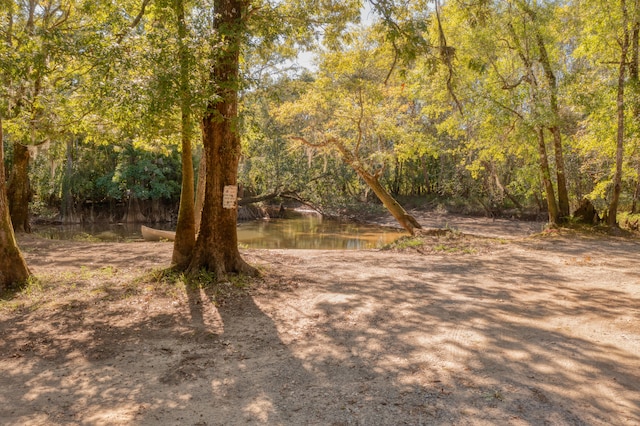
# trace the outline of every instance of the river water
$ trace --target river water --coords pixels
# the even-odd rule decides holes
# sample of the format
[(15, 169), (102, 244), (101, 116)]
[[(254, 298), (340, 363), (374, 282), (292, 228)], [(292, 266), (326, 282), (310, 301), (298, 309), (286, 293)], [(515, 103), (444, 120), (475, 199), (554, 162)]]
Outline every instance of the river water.
[[(240, 247), (253, 248), (308, 249), (362, 249), (377, 248), (389, 243), (407, 234), (397, 229), (326, 219), (316, 215), (303, 215), (289, 219), (277, 219), (242, 222), (238, 224), (238, 236)], [(34, 233), (47, 238), (58, 239), (116, 241), (128, 241), (142, 238), (139, 224), (83, 224), (80, 225), (34, 226)], [(162, 226), (150, 225), (157, 228)]]

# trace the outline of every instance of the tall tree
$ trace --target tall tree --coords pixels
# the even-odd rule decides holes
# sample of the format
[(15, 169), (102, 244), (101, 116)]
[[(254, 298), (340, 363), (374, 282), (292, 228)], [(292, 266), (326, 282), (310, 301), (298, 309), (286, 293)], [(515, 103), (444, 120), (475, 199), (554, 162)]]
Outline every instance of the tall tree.
[[(467, 120), (464, 124), (467, 132), (476, 141), (480, 140), (484, 152), (495, 151), (497, 143), (509, 146), (510, 154), (521, 156), (528, 163), (537, 156), (539, 182), (544, 192), (550, 222), (555, 223), (561, 218), (569, 215), (569, 196), (566, 178), (562, 129), (565, 124), (561, 111), (561, 77), (566, 75), (561, 55), (571, 50), (564, 43), (554, 27), (560, 8), (556, 2), (532, 2), (524, 0), (504, 2), (479, 2), (472, 5), (459, 1), (451, 2), (444, 11), (451, 25), (468, 27), (452, 34), (453, 42), (460, 45), (458, 56), (461, 63), (466, 65), (463, 75), (466, 102), (476, 121)], [(553, 156), (548, 155), (546, 132), (551, 134)], [(477, 120), (477, 113), (484, 114), (487, 119)], [(531, 148), (523, 149), (514, 145), (527, 144)], [(493, 138), (481, 141), (491, 134)], [(555, 176), (551, 173), (555, 165)]]
[[(611, 200), (608, 212), (608, 224), (611, 226), (617, 226), (617, 215), (620, 196), (622, 188), (622, 174), (624, 154), (625, 130), (625, 89), (627, 73), (632, 32), (632, 26), (635, 20), (630, 19), (629, 9), (626, 0), (620, 0), (621, 32), (618, 38), (618, 43), (620, 47), (619, 56), (619, 61), (617, 84), (616, 107), (617, 124), (616, 141), (615, 168)], [(637, 13), (637, 0), (636, 3), (636, 8), (632, 9), (633, 14)]]
[[(635, 0), (620, 0), (604, 11), (598, 2), (586, 2), (581, 14), (581, 30), (575, 55), (576, 60), (585, 62), (585, 71), (578, 82), (580, 95), (575, 102), (583, 108), (585, 116), (579, 139), (582, 157), (586, 159), (595, 184), (590, 197), (604, 204), (608, 225), (617, 226), (619, 209), (628, 198), (624, 191), (626, 182), (635, 180), (637, 173), (633, 155), (634, 145), (639, 129), (634, 114), (638, 111), (635, 94), (636, 66), (636, 30), (639, 26), (640, 1)], [(636, 141), (635, 146), (636, 153), (639, 147)]]
[(223, 195), (226, 188), (237, 187), (237, 173), (241, 150), (238, 123), (239, 60), (241, 47), (244, 40), (248, 2), (241, 0), (214, 0), (213, 4), (214, 20), (213, 24), (219, 45), (211, 67), (210, 83), (215, 86), (215, 98), (210, 101), (202, 121), (204, 153), (206, 164), (206, 182), (201, 224), (194, 251), (188, 267), (188, 273), (196, 273), (202, 269), (210, 270), (220, 277), (228, 273), (248, 273), (253, 274), (257, 271), (243, 260), (238, 250), (237, 229), (237, 203), (223, 204)]
[(192, 132), (191, 105), (192, 101), (190, 83), (190, 59), (188, 47), (188, 32), (185, 20), (185, 13), (184, 0), (174, 0), (174, 11), (177, 25), (178, 41), (178, 54), (180, 67), (179, 78), (180, 107), (181, 115), (181, 149), (182, 178), (179, 213), (172, 258), (172, 262), (180, 267), (184, 267), (191, 260), (191, 256), (195, 243), (194, 177), (192, 153)]
[(45, 142), (53, 131), (56, 120), (56, 109), (59, 104), (60, 88), (65, 84), (57, 84), (59, 80), (64, 80), (66, 47), (70, 24), (70, 17), (75, 6), (72, 0), (34, 0), (26, 2), (17, 2), (12, 0), (7, 2), (7, 12), (3, 19), (4, 42), (13, 52), (13, 63), (9, 64), (11, 68), (2, 70), (4, 77), (2, 82), (14, 106), (12, 113), (4, 118), (10, 119), (11, 140), (16, 143), (15, 152), (16, 156), (9, 181), (8, 194), (12, 219), (16, 232), (30, 232), (29, 219), (29, 203), (31, 196), (28, 170), (30, 161), (30, 157), (27, 145), (37, 145)]
[(360, 37), (354, 36), (351, 44), (342, 50), (323, 55), (320, 72), (316, 80), (308, 85), (308, 90), (298, 100), (283, 104), (280, 114), (290, 123), (291, 129), (300, 133), (292, 139), (302, 141), (308, 146), (319, 149), (332, 149), (338, 152), (344, 162), (350, 166), (367, 184), (402, 227), (412, 234), (422, 227), (394, 198), (380, 180), (387, 164), (394, 161), (394, 151), (407, 142), (416, 143), (424, 138), (419, 125), (419, 119), (410, 107), (411, 103), (404, 94), (403, 82), (389, 76), (393, 60), (389, 45), (375, 38), (371, 32), (359, 28)]
[(9, 213), (9, 208), (6, 195), (6, 183), (4, 165), (4, 146), (2, 126), (2, 120), (0, 115), (0, 295), (13, 286), (23, 284), (31, 274), (18, 247), (15, 237)]

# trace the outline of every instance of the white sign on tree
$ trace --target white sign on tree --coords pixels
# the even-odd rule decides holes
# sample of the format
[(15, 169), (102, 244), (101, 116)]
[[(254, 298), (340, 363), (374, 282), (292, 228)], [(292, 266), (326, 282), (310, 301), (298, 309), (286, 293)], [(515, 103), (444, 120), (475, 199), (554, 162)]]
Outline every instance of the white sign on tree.
[(237, 205), (237, 199), (238, 187), (235, 185), (225, 185), (223, 192), (223, 208), (228, 209), (234, 209)]

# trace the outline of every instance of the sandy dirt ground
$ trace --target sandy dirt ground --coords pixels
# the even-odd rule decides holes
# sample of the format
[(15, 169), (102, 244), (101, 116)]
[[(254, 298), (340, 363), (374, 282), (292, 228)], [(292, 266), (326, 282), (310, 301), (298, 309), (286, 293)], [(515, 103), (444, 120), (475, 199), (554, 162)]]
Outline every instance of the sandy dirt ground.
[(0, 425), (405, 425), (640, 425), (640, 239), (563, 231), (527, 236), (540, 229), (540, 224), (424, 215), (419, 219), (424, 225), (455, 228), (465, 232), (423, 238), (423, 246), (402, 249), (353, 251), (243, 250), (244, 257), (262, 270), (261, 280), (234, 279), (215, 288), (186, 285), (178, 279), (159, 279), (171, 256), (171, 243), (87, 243), (22, 237), (19, 242), (37, 279), (26, 291), (0, 303)]

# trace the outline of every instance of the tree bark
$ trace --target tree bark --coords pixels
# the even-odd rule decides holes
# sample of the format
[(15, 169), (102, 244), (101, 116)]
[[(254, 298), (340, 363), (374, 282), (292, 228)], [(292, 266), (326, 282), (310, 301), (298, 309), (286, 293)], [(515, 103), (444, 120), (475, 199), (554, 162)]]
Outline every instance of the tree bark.
[(214, 29), (224, 44), (219, 47), (213, 63), (210, 78), (215, 85), (216, 99), (209, 104), (202, 121), (203, 141), (207, 170), (202, 220), (193, 255), (187, 271), (190, 274), (197, 274), (202, 268), (212, 272), (221, 280), (226, 273), (246, 273), (255, 274), (257, 271), (243, 260), (238, 250), (237, 231), (237, 205), (233, 208), (224, 208), (223, 203), (224, 186), (237, 186), (237, 172), (241, 149), (238, 131), (238, 98), (239, 56), (243, 30), (242, 14), (245, 2), (237, 0), (214, 0)]
[(395, 199), (380, 183), (378, 178), (362, 169), (355, 168), (356, 172), (361, 176), (387, 209), (396, 219), (402, 227), (412, 235), (414, 235), (416, 229), (421, 229), (422, 227), (413, 216), (407, 213), (404, 209)]
[(195, 229), (196, 235), (199, 231), (202, 217), (202, 211), (204, 202), (206, 182), (206, 159), (203, 153), (198, 169), (198, 177), (196, 190), (195, 203), (195, 216), (194, 220), (195, 224)]
[(556, 167), (556, 174), (558, 197), (558, 212), (559, 218), (568, 218), (570, 214), (569, 198), (567, 189), (565, 168), (561, 133), (559, 127), (554, 126), (548, 129), (552, 132), (554, 144), (553, 142)]
[(174, 0), (174, 10), (176, 15), (178, 35), (180, 71), (181, 121), (181, 152), (182, 174), (181, 193), (178, 219), (171, 262), (179, 268), (188, 267), (195, 244), (195, 233), (194, 178), (191, 139), (191, 99), (189, 83), (189, 76), (190, 72), (187, 42), (187, 30), (186, 26), (183, 0)]
[(0, 295), (8, 290), (24, 283), (31, 274), (18, 247), (13, 228), (10, 215), (6, 191), (7, 187), (5, 178), (2, 121), (0, 117)]
[(544, 135), (544, 128), (539, 128), (536, 130), (538, 141), (539, 162), (542, 179), (546, 195), (549, 223), (553, 225), (556, 225), (558, 221), (558, 210), (552, 181), (551, 180), (551, 174), (549, 166), (545, 140)]
[(16, 233), (27, 233), (31, 232), (29, 220), (29, 203), (31, 199), (31, 191), (28, 173), (30, 158), (28, 147), (19, 143), (14, 143), (13, 167), (9, 178), (7, 190), (7, 195), (12, 223)]

